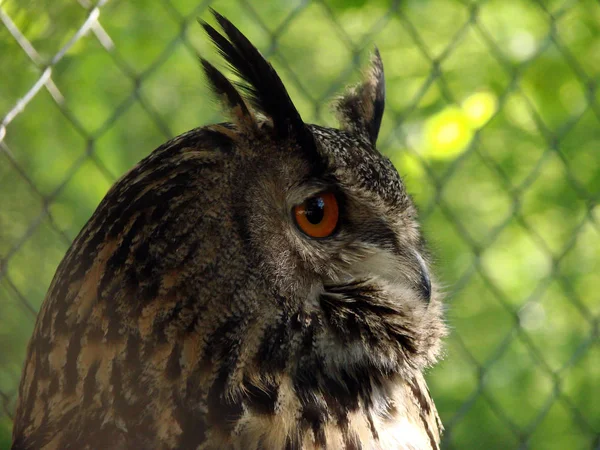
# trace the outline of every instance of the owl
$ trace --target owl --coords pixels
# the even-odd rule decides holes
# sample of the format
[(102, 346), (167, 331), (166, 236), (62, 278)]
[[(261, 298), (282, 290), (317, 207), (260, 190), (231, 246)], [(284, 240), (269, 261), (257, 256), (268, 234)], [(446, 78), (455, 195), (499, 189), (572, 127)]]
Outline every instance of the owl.
[(213, 92), (221, 101), (231, 121), (195, 129), (164, 143), (116, 182), (75, 240), (57, 270), (38, 316), (24, 366), (13, 434), (13, 449), (414, 449), (439, 449), (442, 426), (422, 373), (437, 360), (445, 331), (440, 292), (434, 284), (414, 205), (392, 163), (375, 148), (383, 113), (385, 92), (383, 64), (376, 50), (362, 82), (343, 93), (334, 106), (340, 125), (338, 129), (304, 123), (273, 67), (230, 21), (213, 11), (221, 32), (205, 22), (203, 28), (240, 81), (234, 84), (204, 58), (200, 61)]

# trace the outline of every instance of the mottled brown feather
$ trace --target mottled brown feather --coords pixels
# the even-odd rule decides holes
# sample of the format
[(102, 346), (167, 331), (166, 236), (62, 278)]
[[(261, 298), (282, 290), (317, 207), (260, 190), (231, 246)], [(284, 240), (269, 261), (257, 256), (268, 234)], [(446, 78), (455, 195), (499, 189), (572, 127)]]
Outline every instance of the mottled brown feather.
[[(371, 79), (342, 99), (345, 123), (342, 130), (303, 124), (272, 67), (224, 17), (216, 17), (233, 43), (227, 44), (211, 32), (228, 58), (253, 86), (252, 102), (266, 117), (258, 119), (246, 102), (213, 66), (204, 64), (216, 92), (225, 97), (234, 121), (189, 131), (159, 147), (115, 183), (73, 243), (58, 268), (36, 322), (23, 372), (13, 434), (13, 449), (94, 448), (129, 449), (152, 448), (205, 449), (439, 449), (441, 425), (422, 373), (437, 359), (444, 330), (440, 294), (431, 278), (414, 206), (392, 164), (374, 146), (383, 110), (383, 67), (377, 54)], [(334, 192), (340, 204), (340, 223), (332, 237), (314, 240), (297, 229), (291, 213), (293, 206), (324, 190)], [(276, 77), (275, 90), (268, 93), (268, 80)]]

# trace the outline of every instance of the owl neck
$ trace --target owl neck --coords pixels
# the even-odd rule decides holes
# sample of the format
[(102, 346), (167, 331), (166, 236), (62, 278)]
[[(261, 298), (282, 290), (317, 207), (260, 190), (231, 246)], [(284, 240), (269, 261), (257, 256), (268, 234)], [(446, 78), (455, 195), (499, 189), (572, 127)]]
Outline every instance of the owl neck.
[[(267, 448), (311, 448), (306, 442), (316, 443), (327, 449), (326, 441), (334, 439), (345, 443), (345, 448), (369, 448), (438, 448), (441, 425), (421, 371), (415, 368), (405, 368), (399, 372), (383, 370), (373, 363), (373, 359), (361, 358), (361, 351), (355, 351), (352, 357), (328, 359), (327, 355), (335, 346), (328, 348), (322, 344), (324, 329), (318, 315), (298, 313), (288, 315), (283, 313), (280, 322), (265, 327), (263, 336), (255, 354), (254, 363), (247, 366), (243, 382), (242, 408), (245, 412), (239, 420), (236, 433), (244, 437), (244, 430), (255, 430), (251, 423), (270, 420), (269, 430), (278, 430), (259, 437)], [(256, 435), (245, 437), (255, 439)]]
[[(311, 378), (306, 378), (306, 385), (300, 386), (294, 376), (284, 375), (264, 390), (255, 388), (245, 400), (245, 411), (233, 434), (240, 437), (239, 443), (260, 442), (259, 448), (348, 448), (362, 448), (385, 449), (391, 448), (439, 449), (441, 426), (438, 416), (422, 376), (418, 374), (409, 380), (397, 376), (375, 381), (373, 376), (366, 376), (359, 385), (358, 379), (351, 381), (337, 380), (321, 386)], [(326, 383), (326, 377), (319, 376)]]

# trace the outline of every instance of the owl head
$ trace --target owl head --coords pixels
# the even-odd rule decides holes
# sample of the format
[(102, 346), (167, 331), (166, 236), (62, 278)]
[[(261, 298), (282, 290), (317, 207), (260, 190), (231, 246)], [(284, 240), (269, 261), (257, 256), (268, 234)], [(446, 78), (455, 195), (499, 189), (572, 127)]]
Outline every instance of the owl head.
[[(245, 246), (249, 260), (268, 281), (275, 307), (272, 312), (289, 324), (295, 313), (302, 323), (298, 337), (310, 330), (310, 349), (296, 355), (334, 372), (366, 367), (387, 373), (422, 368), (434, 361), (439, 351), (440, 337), (444, 334), (439, 294), (432, 280), (426, 249), (419, 228), (416, 209), (398, 173), (389, 159), (377, 150), (376, 143), (384, 110), (385, 90), (383, 64), (376, 48), (362, 83), (349, 89), (333, 103), (341, 128), (330, 128), (305, 123), (292, 102), (279, 76), (259, 52), (226, 18), (214, 13), (224, 35), (205, 23), (204, 27), (221, 54), (239, 78), (238, 89), (203, 58), (202, 65), (213, 90), (222, 101), (232, 120), (231, 124), (211, 128), (231, 137), (244, 174), (239, 174), (239, 202), (244, 205), (237, 219), (243, 224)], [(311, 366), (311, 372), (322, 370)], [(272, 359), (264, 353), (264, 361)]]
[[(40, 312), (30, 346), (20, 390), (14, 441), (26, 448), (40, 448), (50, 442), (60, 447), (72, 443), (137, 448), (162, 442), (166, 447), (197, 446), (209, 439), (218, 448), (227, 448), (237, 427), (259, 429), (249, 418), (281, 414), (284, 433), (268, 442), (301, 441), (303, 430), (312, 427), (314, 440), (323, 440), (327, 423), (348, 429), (348, 413), (373, 406), (391, 383), (406, 379), (416, 396), (420, 385), (414, 378), (437, 359), (444, 330), (440, 295), (433, 280), (414, 205), (391, 161), (377, 150), (376, 143), (384, 110), (385, 90), (383, 64), (376, 50), (362, 83), (348, 89), (333, 105), (341, 127), (330, 128), (304, 123), (275, 70), (241, 32), (220, 14), (213, 13), (223, 33), (203, 22), (204, 28), (240, 81), (234, 84), (205, 59), (200, 60), (212, 90), (220, 100), (231, 121), (189, 131), (162, 145), (123, 176), (110, 190), (62, 260)], [(423, 400), (420, 411), (432, 408)]]

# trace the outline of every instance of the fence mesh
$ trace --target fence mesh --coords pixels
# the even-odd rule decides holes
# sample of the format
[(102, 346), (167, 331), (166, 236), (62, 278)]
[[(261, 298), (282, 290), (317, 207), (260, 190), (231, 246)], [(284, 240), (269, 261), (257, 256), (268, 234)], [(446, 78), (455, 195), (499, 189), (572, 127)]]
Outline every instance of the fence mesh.
[(437, 257), (437, 271), (448, 292), (448, 321), (452, 329), (444, 360), (427, 375), (446, 429), (445, 448), (479, 448), (600, 449), (600, 351), (598, 328), (600, 309), (600, 206), (600, 4), (595, 1), (442, 0), (374, 1), (277, 0), (272, 2), (176, 0), (114, 0), (91, 3), (86, 0), (6, 0), (0, 3), (0, 76), (0, 448), (9, 448), (11, 423), (22, 362), (35, 317), (58, 262), (109, 186), (125, 171), (164, 140), (193, 127), (217, 120), (196, 60), (198, 53), (217, 61), (195, 19), (208, 19), (209, 5), (232, 19), (275, 64), (305, 118), (332, 125), (326, 102), (347, 83), (354, 82), (368, 52), (377, 44), (386, 64), (387, 106), (379, 147), (392, 158), (420, 208), (424, 230)]

